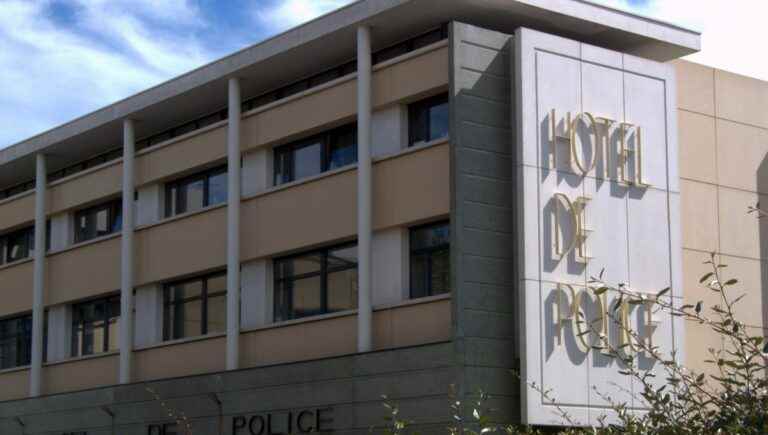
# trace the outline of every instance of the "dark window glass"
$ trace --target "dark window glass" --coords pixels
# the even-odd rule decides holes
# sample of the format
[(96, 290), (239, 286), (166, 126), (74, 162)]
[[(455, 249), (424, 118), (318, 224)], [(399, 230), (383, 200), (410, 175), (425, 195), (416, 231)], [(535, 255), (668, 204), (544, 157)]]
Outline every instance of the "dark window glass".
[(448, 137), (449, 131), (449, 108), (447, 95), (440, 95), (409, 105), (409, 145), (414, 145)]
[(32, 315), (24, 316), (10, 319), (0, 320), (0, 369), (7, 369), (15, 367), (24, 366), (30, 364), (31, 358)]
[(73, 305), (73, 314), (71, 353), (73, 357), (102, 353), (118, 349), (119, 339), (119, 320), (121, 312), (119, 295), (108, 297)]
[(164, 340), (172, 340), (226, 331), (226, 274), (218, 274), (207, 276), (166, 285), (164, 292)]
[(411, 298), (417, 298), (441, 294), (450, 292), (450, 229), (448, 221), (436, 224), (432, 224), (411, 229), (410, 234), (410, 272)]
[(206, 171), (166, 184), (166, 217), (170, 217), (178, 214), (195, 211), (210, 206), (226, 202), (228, 194), (227, 172), (226, 167), (221, 167)]
[(348, 125), (318, 135), (310, 138), (275, 148), (274, 183), (278, 185), (319, 174), (323, 172), (355, 163), (357, 159), (357, 131), (355, 125)]
[(75, 242), (78, 243), (111, 234), (121, 230), (122, 226), (122, 200), (114, 200), (107, 203), (79, 211), (75, 215)]
[(380, 50), (375, 53), (373, 57), (373, 62), (374, 64), (383, 62), (408, 53), (408, 52), (412, 51), (410, 41), (407, 41), (381, 50)]
[(2, 237), (4, 248), (4, 254), (6, 262), (9, 263), (25, 259), (30, 257), (34, 248), (34, 227), (32, 226), (14, 232)]
[(275, 296), (274, 317), (276, 322), (357, 308), (357, 247), (353, 244), (319, 250), (275, 260), (274, 266), (275, 274)]

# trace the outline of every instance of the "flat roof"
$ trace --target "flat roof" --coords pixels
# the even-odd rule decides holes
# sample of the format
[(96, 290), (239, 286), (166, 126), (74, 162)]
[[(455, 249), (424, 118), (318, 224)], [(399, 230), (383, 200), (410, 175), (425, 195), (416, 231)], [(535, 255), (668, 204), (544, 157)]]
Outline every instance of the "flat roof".
[(49, 170), (53, 171), (121, 145), (122, 120), (129, 117), (136, 120), (136, 137), (140, 138), (226, 106), (227, 80), (234, 76), (241, 77), (243, 97), (254, 96), (327, 67), (350, 60), (355, 51), (355, 29), (362, 24), (371, 26), (374, 49), (387, 46), (408, 36), (449, 21), (460, 21), (511, 34), (515, 28), (523, 26), (660, 61), (672, 60), (700, 50), (700, 32), (584, 0), (359, 0), (337, 10), (110, 105), (8, 147), (0, 151), (0, 187), (6, 187), (34, 177), (34, 154), (45, 152), (49, 157)]

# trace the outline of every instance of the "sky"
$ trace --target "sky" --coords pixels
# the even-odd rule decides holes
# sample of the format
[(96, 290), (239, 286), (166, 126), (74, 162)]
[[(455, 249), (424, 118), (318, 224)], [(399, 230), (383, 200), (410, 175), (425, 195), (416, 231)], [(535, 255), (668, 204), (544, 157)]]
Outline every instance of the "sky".
[[(351, 0), (0, 0), (0, 148), (6, 147), (167, 80), (351, 2)], [(758, 32), (768, 12), (768, 0), (595, 0), (602, 3), (658, 18), (702, 31), (703, 51), (690, 57), (693, 61), (768, 80), (768, 64)]]

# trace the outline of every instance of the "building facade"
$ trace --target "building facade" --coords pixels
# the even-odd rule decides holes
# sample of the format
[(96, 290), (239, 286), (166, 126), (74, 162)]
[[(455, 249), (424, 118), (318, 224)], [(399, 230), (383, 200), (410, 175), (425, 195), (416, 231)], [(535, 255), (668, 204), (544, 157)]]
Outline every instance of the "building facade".
[[(706, 298), (697, 284), (709, 252), (716, 252), (745, 285), (744, 317), (753, 328), (764, 327), (765, 228), (747, 209), (768, 193), (763, 167), (768, 147), (768, 84), (675, 59), (700, 49), (697, 32), (580, 1), (362, 0), (333, 13), (0, 152), (0, 434), (173, 434), (183, 430), (169, 413), (183, 413), (194, 434), (365, 433), (385, 416), (381, 395), (392, 398), (429, 433), (440, 433), (450, 417), (449, 392), (467, 398), (480, 388), (490, 393), (499, 420), (559, 425), (549, 406), (512, 372), (550, 388), (586, 424), (607, 410), (591, 393), (591, 385), (606, 387), (618, 379), (618, 369), (581, 345), (572, 310), (598, 310), (610, 301), (588, 294), (587, 278), (605, 268), (608, 280), (652, 293), (669, 286), (676, 301)], [(625, 313), (627, 321), (648, 331), (647, 337), (699, 369), (706, 348), (720, 346), (713, 337), (642, 308)]]

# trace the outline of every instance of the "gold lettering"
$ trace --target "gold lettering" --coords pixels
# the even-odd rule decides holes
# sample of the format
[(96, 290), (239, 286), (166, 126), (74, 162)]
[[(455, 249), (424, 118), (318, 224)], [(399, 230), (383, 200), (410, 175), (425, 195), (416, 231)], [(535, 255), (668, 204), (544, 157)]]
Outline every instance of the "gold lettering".
[[(555, 207), (554, 208), (553, 257), (556, 261), (559, 261), (575, 249), (575, 258), (577, 262), (586, 263), (592, 258), (587, 255), (586, 240), (591, 231), (586, 228), (585, 209), (591, 198), (585, 197), (578, 197), (576, 201), (572, 201), (565, 195), (557, 192), (554, 196)], [(570, 223), (571, 231), (571, 237), (566, 241), (563, 232), (563, 224), (561, 221), (561, 214), (567, 214)]]

